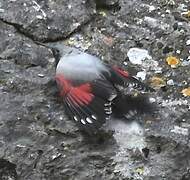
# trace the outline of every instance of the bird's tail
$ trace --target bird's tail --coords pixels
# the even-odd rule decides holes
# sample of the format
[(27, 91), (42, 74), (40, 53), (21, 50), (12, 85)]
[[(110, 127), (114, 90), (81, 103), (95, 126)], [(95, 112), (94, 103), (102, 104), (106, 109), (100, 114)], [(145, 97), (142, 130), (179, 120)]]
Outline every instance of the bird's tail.
[(150, 114), (154, 111), (155, 107), (149, 100), (150, 99), (146, 96), (140, 95), (136, 96), (128, 95), (122, 95), (122, 94), (118, 96), (113, 100), (113, 115), (119, 118), (125, 117), (125, 118), (129, 119), (137, 114), (142, 114), (146, 113)]

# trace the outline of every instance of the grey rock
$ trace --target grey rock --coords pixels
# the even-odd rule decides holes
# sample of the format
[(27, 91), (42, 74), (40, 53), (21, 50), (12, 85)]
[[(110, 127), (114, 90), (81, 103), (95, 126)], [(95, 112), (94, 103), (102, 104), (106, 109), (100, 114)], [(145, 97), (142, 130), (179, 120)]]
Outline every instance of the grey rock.
[(0, 19), (13, 25), (21, 32), (30, 37), (36, 40), (47, 41), (54, 41), (58, 39), (62, 39), (68, 36), (73, 32), (89, 21), (94, 12), (94, 7), (92, 7), (93, 3), (85, 0), (76, 0), (52, 1), (51, 0), (45, 1), (29, 1), (25, 0), (15, 1), (10, 0), (6, 1), (1, 1), (1, 5), (0, 7), (3, 11), (0, 15)]
[(23, 66), (29, 66), (27, 67), (34, 66), (43, 66), (41, 67), (47, 66), (48, 62), (48, 59), (53, 58), (51, 53), (52, 52), (47, 50), (46, 48), (37, 46), (32, 40), (28, 38), (23, 35), (20, 35), (15, 28), (0, 21), (0, 36), (1, 40), (0, 49), (0, 58), (15, 62), (15, 64), (17, 64)]
[(9, 162), (9, 161), (2, 159), (0, 159), (0, 178), (3, 180), (8, 180), (12, 179), (10, 180), (15, 180), (17, 179), (17, 175), (16, 171), (15, 167), (16, 169), (16, 165), (12, 163)]
[(105, 9), (115, 9), (119, 8), (119, 0), (105, 0), (103, 1), (99, 0), (95, 0), (96, 4), (96, 8)]
[[(189, 98), (182, 95), (181, 90), (189, 86), (190, 80), (189, 65), (182, 65), (173, 70), (165, 61), (166, 57), (170, 55), (176, 56), (184, 60), (188, 60), (190, 49), (187, 42), (190, 36), (189, 19), (179, 18), (188, 6), (188, 1), (180, 1), (176, 4), (166, 0), (150, 1), (125, 0), (115, 1), (105, 1), (108, 6), (113, 5), (121, 8), (108, 8), (98, 9), (95, 15), (95, 1), (30, 1), (0, 0), (0, 6), (0, 104), (0, 179), (15, 179), (16, 175), (20, 180), (51, 180), (56, 179), (83, 180), (87, 179), (108, 180), (128, 179), (138, 180), (142, 179), (149, 180), (170, 180), (189, 179), (190, 175), (189, 157), (190, 151), (190, 143), (189, 139), (190, 129)], [(61, 100), (56, 96), (56, 86), (53, 80), (55, 69), (55, 60), (50, 49), (34, 42), (33, 40), (52, 41), (69, 37), (63, 41), (46, 44), (63, 46), (64, 54), (69, 53), (71, 49), (75, 51), (86, 51), (111, 64), (117, 64), (128, 70), (134, 75), (145, 70), (146, 74), (145, 82), (149, 82), (150, 77), (159, 76), (166, 80), (172, 79), (175, 83), (171, 86), (167, 85), (149, 96), (157, 105), (157, 109), (151, 117), (146, 115), (134, 118), (143, 130), (143, 136), (127, 132), (133, 132), (134, 128), (126, 130), (126, 123), (114, 120), (112, 127), (117, 132), (110, 132), (108, 126), (104, 127), (109, 130), (99, 134), (99, 139), (90, 139), (82, 134), (75, 125), (65, 115)], [(130, 48), (140, 48), (146, 50), (152, 59), (151, 64), (135, 65), (130, 62), (127, 55)], [(148, 154), (143, 158), (143, 149), (148, 150)], [(151, 19), (145, 17), (152, 17), (155, 21)], [(175, 53), (178, 49), (180, 54)], [(1, 162), (6, 162), (3, 166)], [(140, 149), (133, 148), (134, 146)]]

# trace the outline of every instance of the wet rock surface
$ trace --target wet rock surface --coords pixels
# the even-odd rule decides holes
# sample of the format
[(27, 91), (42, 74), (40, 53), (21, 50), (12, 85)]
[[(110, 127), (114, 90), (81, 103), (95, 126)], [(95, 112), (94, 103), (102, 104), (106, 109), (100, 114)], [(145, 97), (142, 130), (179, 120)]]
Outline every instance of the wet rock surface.
[[(48, 180), (57, 179), (99, 179), (134, 179), (139, 180), (143, 179), (152, 180), (190, 180), (190, 144), (189, 140), (190, 122), (190, 101), (188, 93), (188, 89), (190, 82), (190, 12), (189, 1), (171, 1), (167, 0), (151, 1), (147, 0), (143, 1), (132, 0), (106, 1), (102, 4), (98, 1), (28, 1), (0, 0), (0, 135), (0, 179)], [(102, 141), (93, 140), (81, 134), (75, 124), (66, 117), (61, 102), (55, 94), (54, 89), (55, 85), (52, 80), (55, 72), (55, 59), (50, 49), (35, 43), (35, 40), (47, 42), (63, 40), (58, 42), (98, 56), (104, 61), (120, 65), (155, 88), (157, 92), (150, 94), (151, 100), (157, 104), (157, 111), (151, 116), (134, 117), (135, 123), (114, 120), (107, 124), (105, 128), (114, 131), (111, 135), (106, 131), (99, 136), (105, 136)], [(131, 58), (137, 56), (143, 57), (136, 64)], [(169, 56), (173, 58), (166, 61)]]

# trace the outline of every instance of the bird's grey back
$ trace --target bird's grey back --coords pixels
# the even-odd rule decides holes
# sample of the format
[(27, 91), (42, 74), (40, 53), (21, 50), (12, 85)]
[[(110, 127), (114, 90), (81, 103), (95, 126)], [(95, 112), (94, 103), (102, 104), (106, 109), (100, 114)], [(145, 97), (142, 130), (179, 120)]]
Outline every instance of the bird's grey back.
[(86, 53), (80, 53), (76, 54), (70, 54), (61, 58), (57, 66), (56, 73), (57, 74), (63, 74), (65, 78), (67, 78), (73, 80), (79, 80), (90, 81), (98, 78), (102, 76), (101, 75), (102, 71), (107, 71), (107, 70), (105, 66), (97, 57), (90, 55)]

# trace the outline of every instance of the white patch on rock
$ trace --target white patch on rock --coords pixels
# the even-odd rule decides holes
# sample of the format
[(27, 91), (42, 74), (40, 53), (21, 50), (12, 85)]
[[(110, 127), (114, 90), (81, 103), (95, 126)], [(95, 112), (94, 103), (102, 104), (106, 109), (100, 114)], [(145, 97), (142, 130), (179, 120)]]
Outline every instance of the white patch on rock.
[(32, 2), (35, 4), (33, 7), (36, 11), (41, 11), (42, 14), (45, 19), (47, 17), (46, 13), (42, 10), (40, 6), (37, 2), (33, 0)]
[(177, 9), (180, 11), (184, 11), (184, 12), (188, 11), (187, 5), (182, 3), (179, 3)]
[(178, 126), (174, 126), (174, 127), (175, 128), (170, 131), (177, 134), (185, 135), (186, 137), (189, 133), (187, 128), (180, 127)]
[[(190, 61), (189, 60), (185, 60), (180, 64), (183, 66), (189, 66), (190, 65)], [(190, 58), (190, 57), (189, 56), (189, 58)]]
[(188, 101), (186, 100), (174, 100), (168, 99), (170, 100), (162, 100), (162, 106), (165, 107), (182, 106), (180, 105), (189, 105)]
[(190, 39), (186, 41), (186, 45), (189, 46), (190, 44)]
[(150, 103), (152, 103), (156, 102), (156, 99), (152, 97), (149, 98)]
[(174, 85), (174, 81), (171, 79), (167, 81), (167, 85), (173, 86)]
[(150, 71), (154, 71), (156, 73), (162, 73), (162, 67), (160, 67), (158, 62), (152, 59), (152, 58), (149, 54), (147, 50), (143, 49), (136, 48), (132, 48), (128, 51), (127, 55), (129, 59), (129, 61), (133, 64), (141, 65), (140, 66), (143, 72), (139, 72), (140, 74), (139, 73), (138, 77), (139, 75), (142, 80), (146, 77), (143, 77), (144, 75)]
[(156, 10), (155, 6), (151, 5), (149, 7), (149, 12), (151, 12), (155, 10)]
[(45, 75), (40, 73), (39, 72), (38, 77), (42, 78), (46, 76)]
[[(169, 30), (167, 31), (171, 30), (171, 28), (169, 24), (163, 22), (151, 17), (145, 16), (144, 18), (144, 22), (150, 27), (154, 28), (158, 28), (164, 30)], [(164, 18), (165, 16), (165, 14), (163, 14), (160, 16)]]
[[(119, 145), (120, 145), (122, 149), (137, 149), (135, 148), (141, 149), (145, 147), (144, 136), (144, 131), (142, 127), (136, 122), (125, 123), (125, 122), (117, 120), (113, 120), (110, 125), (110, 128), (115, 131), (115, 132), (114, 136), (118, 144)], [(127, 138), (127, 142), (126, 140)]]
[(171, 12), (168, 8), (166, 11), (167, 14), (170, 14)]
[(42, 19), (44, 18), (40, 15), (37, 15), (36, 18), (38, 19)]
[(140, 64), (138, 65), (142, 64), (145, 59), (151, 59), (151, 57), (148, 52), (147, 50), (143, 49), (136, 48), (133, 48), (129, 49), (129, 50), (127, 54), (128, 57), (130, 62), (133, 64)]
[(140, 80), (145, 80), (146, 78), (146, 72), (145, 71), (141, 71), (137, 73), (136, 77), (142, 79)]
[(92, 122), (90, 118), (88, 117), (87, 116), (86, 121), (91, 124)]
[(4, 13), (5, 11), (5, 10), (0, 8), (0, 13)]
[(71, 9), (72, 7), (72, 5), (70, 3), (68, 6), (68, 9)]
[(114, 171), (114, 172), (118, 172), (122, 174), (124, 177), (128, 177), (134, 175), (134, 169), (137, 168), (133, 163), (134, 159), (133, 158), (134, 156), (137, 152), (142, 153), (142, 149), (146, 147), (146, 143), (144, 135), (144, 129), (136, 122), (135, 121), (126, 123), (126, 122), (118, 120), (113, 119), (109, 119), (111, 120), (107, 122), (106, 128), (113, 130), (114, 130), (114, 134), (113, 135), (119, 147), (118, 150), (113, 158), (113, 160), (116, 164)]
[(85, 125), (87, 123), (82, 119), (81, 118), (81, 123)]
[(147, 26), (154, 27), (152, 28), (158, 27), (159, 21), (157, 19), (150, 17), (145, 16), (144, 21), (145, 22), (149, 25)]

